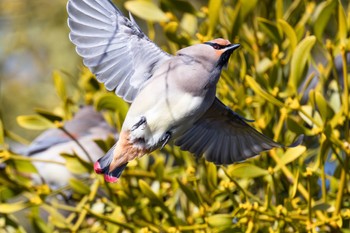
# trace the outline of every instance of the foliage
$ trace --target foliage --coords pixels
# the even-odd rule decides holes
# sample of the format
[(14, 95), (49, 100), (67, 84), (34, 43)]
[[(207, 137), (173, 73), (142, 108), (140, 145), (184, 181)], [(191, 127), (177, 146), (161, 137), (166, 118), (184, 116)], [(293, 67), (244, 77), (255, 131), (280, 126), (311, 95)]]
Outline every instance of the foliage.
[[(158, 5), (150, 1), (135, 0), (126, 2), (125, 6), (133, 14), (147, 21), (148, 31), (151, 39), (159, 39), (156, 26), (160, 25), (167, 40), (161, 47), (172, 53), (185, 46), (220, 37), (242, 45), (233, 55), (218, 85), (217, 95), (230, 107), (247, 118), (256, 120), (252, 125), (268, 136), (287, 145), (299, 134), (306, 134), (303, 146), (286, 149), (273, 149), (243, 163), (226, 166), (216, 166), (201, 159), (197, 160), (190, 154), (170, 145), (129, 165), (119, 182), (115, 184), (106, 184), (101, 176), (94, 174), (92, 165), (69, 155), (67, 168), (89, 173), (88, 179), (74, 179), (65, 187), (57, 191), (51, 191), (47, 184), (34, 185), (25, 173), (37, 173), (31, 163), (31, 159), (14, 153), (4, 142), (4, 137), (14, 136), (0, 123), (0, 162), (7, 165), (0, 172), (0, 226), (7, 231), (24, 231), (24, 227), (17, 214), (25, 209), (35, 232), (119, 232), (123, 230), (130, 232), (183, 232), (329, 232), (338, 231), (349, 232), (350, 223), (349, 142), (349, 75), (346, 56), (349, 49), (350, 3), (336, 0), (320, 1), (283, 0), (245, 1), (213, 0), (199, 9), (191, 5), (190, 1), (174, 0), (161, 0)], [(81, 100), (109, 113), (111, 124), (118, 128), (128, 108), (121, 100), (106, 92), (87, 70), (83, 69), (79, 79), (79, 88), (73, 96), (68, 93), (59, 73), (54, 74), (55, 85), (62, 104), (56, 108), (59, 115), (41, 111), (35, 116), (23, 116), (18, 119), (21, 125), (34, 129), (61, 126), (60, 119), (69, 119)], [(72, 191), (70, 201), (61, 201), (67, 189)], [(328, 164), (336, 164), (330, 174), (326, 172)], [(41, 211), (50, 216), (45, 221), (41, 217)], [(146, 11), (152, 13), (152, 17), (141, 14)]]

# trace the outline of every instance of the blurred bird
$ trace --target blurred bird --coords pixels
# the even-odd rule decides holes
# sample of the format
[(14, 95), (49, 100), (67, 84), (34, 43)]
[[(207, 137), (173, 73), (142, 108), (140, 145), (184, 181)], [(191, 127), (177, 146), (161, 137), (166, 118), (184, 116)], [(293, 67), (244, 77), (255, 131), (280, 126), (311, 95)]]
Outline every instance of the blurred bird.
[[(94, 73), (99, 81), (104, 83), (107, 89), (116, 93), (126, 101), (132, 103), (123, 124), (118, 142), (111, 148), (107, 154), (96, 162), (94, 166), (96, 172), (104, 175), (106, 182), (116, 182), (129, 161), (142, 156), (165, 146), (171, 139), (183, 150), (189, 151), (198, 156), (204, 155), (207, 160), (219, 164), (229, 164), (247, 159), (269, 149), (282, 146), (257, 131), (247, 124), (247, 120), (235, 113), (215, 97), (217, 84), (222, 68), (226, 66), (231, 54), (241, 45), (237, 44), (231, 44), (228, 40), (218, 39), (184, 48), (180, 50), (173, 56), (163, 51), (152, 42), (148, 38), (141, 30), (130, 14), (129, 19), (122, 15), (120, 10), (108, 0), (69, 0), (67, 6), (68, 16), (68, 25), (71, 31), (69, 36), (71, 41), (75, 44), (77, 53), (83, 57), (84, 64)], [(292, 146), (298, 145), (302, 140), (299, 138)]]
[[(59, 129), (49, 129), (37, 137), (27, 149), (26, 155), (38, 159), (48, 160), (56, 162), (65, 162), (65, 159), (59, 154), (64, 153), (71, 154), (76, 153), (81, 158), (89, 162), (88, 154), (87, 156), (86, 151), (94, 162), (104, 154), (103, 150), (93, 141), (100, 139), (105, 141), (110, 135), (114, 136), (116, 132), (104, 119), (102, 115), (94, 110), (93, 106), (84, 106), (74, 116), (72, 120), (66, 122), (64, 125), (65, 130), (77, 140), (85, 150), (85, 151), (70, 137), (66, 133)], [(45, 162), (32, 162), (37, 169), (40, 176), (34, 176), (33, 178), (36, 183), (40, 183), (42, 178), (52, 188), (58, 188), (68, 184), (69, 179), (74, 175), (63, 165)]]

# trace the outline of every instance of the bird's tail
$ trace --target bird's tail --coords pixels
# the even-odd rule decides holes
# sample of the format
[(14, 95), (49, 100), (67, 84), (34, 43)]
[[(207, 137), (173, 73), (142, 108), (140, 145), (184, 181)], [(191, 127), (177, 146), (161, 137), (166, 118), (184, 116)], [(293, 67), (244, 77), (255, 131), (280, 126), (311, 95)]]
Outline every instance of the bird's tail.
[(126, 167), (127, 163), (121, 165), (110, 171), (110, 165), (113, 159), (113, 153), (115, 149), (116, 145), (116, 143), (106, 154), (97, 161), (96, 161), (94, 165), (94, 169), (97, 174), (104, 174), (104, 178), (106, 182), (112, 183), (117, 182), (123, 171)]

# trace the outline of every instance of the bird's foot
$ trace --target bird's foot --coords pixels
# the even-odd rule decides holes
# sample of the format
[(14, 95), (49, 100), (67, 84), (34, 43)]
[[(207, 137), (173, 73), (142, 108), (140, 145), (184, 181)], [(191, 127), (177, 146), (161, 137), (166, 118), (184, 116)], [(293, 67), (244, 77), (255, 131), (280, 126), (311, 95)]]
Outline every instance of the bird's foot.
[(131, 128), (131, 131), (133, 131), (140, 127), (142, 125), (147, 123), (146, 119), (143, 115), (140, 120)]
[(170, 141), (172, 135), (170, 131), (167, 131), (163, 136), (160, 142), (162, 143), (162, 145), (160, 149), (163, 149), (166, 144)]

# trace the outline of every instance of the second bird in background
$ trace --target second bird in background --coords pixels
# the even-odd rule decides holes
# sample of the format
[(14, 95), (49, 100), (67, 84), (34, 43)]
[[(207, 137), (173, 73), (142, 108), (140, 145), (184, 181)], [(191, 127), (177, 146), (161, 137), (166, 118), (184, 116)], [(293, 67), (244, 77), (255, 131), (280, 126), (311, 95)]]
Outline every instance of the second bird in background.
[[(68, 135), (60, 129), (49, 129), (38, 136), (26, 150), (26, 155), (36, 159), (49, 160), (54, 162), (65, 163), (65, 159), (60, 154), (64, 153), (69, 154), (75, 153), (82, 159), (89, 162), (88, 154), (94, 162), (101, 157), (104, 153), (102, 149), (95, 143), (95, 140), (106, 140), (108, 137), (116, 135), (116, 131), (105, 121), (101, 113), (95, 111), (92, 106), (85, 106), (78, 110), (72, 120), (66, 122), (64, 125), (65, 130), (79, 142), (85, 151)], [(38, 175), (33, 175), (34, 182), (39, 183), (43, 181), (48, 184), (51, 188), (55, 189), (67, 185), (69, 180), (73, 175), (64, 165), (46, 162), (35, 162), (34, 160), (33, 165), (38, 169)]]

